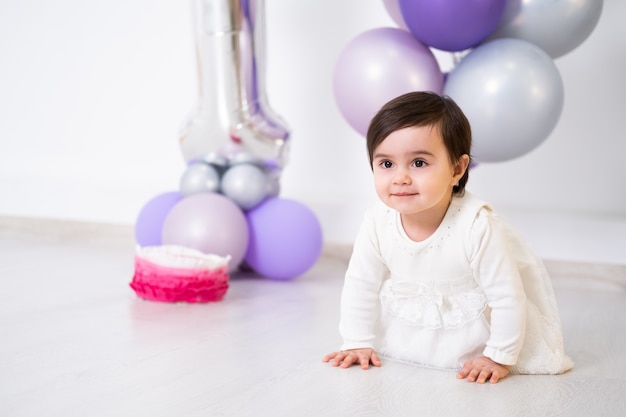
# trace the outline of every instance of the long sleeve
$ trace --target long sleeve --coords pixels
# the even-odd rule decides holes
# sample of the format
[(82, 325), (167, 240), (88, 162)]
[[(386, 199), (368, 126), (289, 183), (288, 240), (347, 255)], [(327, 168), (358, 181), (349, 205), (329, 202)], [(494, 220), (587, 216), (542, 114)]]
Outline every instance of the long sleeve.
[(370, 210), (366, 213), (354, 245), (353, 251), (346, 274), (341, 299), (340, 320), (339, 329), (344, 341), (341, 350), (361, 348), (374, 348), (375, 328), (380, 309), (379, 292), (383, 281), (388, 275), (387, 269), (383, 262), (379, 252), (374, 210)]
[(484, 355), (501, 364), (512, 365), (516, 363), (524, 342), (526, 319), (526, 297), (518, 268), (509, 243), (497, 217), (485, 208), (478, 214), (470, 235), (470, 261), (477, 281), (484, 291), (488, 300), (488, 305), (491, 310), (490, 315), (490, 335), (483, 353)]

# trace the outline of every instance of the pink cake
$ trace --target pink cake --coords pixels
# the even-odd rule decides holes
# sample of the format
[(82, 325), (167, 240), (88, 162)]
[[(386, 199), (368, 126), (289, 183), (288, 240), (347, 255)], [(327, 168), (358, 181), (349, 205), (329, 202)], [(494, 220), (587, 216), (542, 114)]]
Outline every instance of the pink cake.
[(138, 248), (135, 257), (135, 273), (130, 286), (140, 298), (153, 301), (199, 303), (219, 301), (223, 298), (228, 288), (228, 265), (230, 258), (211, 254), (205, 254), (199, 251), (185, 247), (170, 245)]

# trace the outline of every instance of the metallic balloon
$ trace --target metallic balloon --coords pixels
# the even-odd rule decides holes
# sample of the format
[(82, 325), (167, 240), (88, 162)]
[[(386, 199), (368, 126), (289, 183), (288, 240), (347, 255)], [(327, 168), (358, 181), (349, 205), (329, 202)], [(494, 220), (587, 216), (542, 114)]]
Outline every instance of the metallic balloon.
[(552, 59), (540, 48), (526, 41), (515, 39), (498, 39), (479, 46), (462, 59), (456, 68), (448, 75), (444, 89), (444, 93), (456, 101), (470, 121), (473, 139), (472, 155), (479, 162), (498, 162), (513, 159), (528, 153), (544, 141), (557, 124), (563, 107), (564, 93), (563, 83), (559, 72)]
[(225, 173), (222, 179), (221, 188), (222, 193), (233, 201), (243, 210), (248, 210), (254, 207), (260, 203), (267, 197), (270, 190), (269, 179), (266, 173), (262, 169), (255, 165), (249, 164), (238, 164), (230, 167)]
[(221, 155), (214, 152), (204, 155), (201, 159), (201, 161), (211, 165), (217, 169), (221, 174), (225, 170), (228, 165), (228, 159)]
[(220, 179), (220, 175), (217, 169), (212, 165), (202, 162), (191, 162), (180, 179), (179, 188), (180, 193), (185, 196), (201, 192), (217, 192), (219, 189)]
[(240, 152), (234, 154), (230, 156), (228, 161), (231, 166), (241, 164), (249, 164), (256, 165), (262, 168), (265, 166), (263, 160), (249, 153), (245, 152)]
[(197, 53), (199, 94), (196, 111), (181, 132), (180, 140), (183, 153), (187, 161), (200, 158), (212, 152), (222, 154), (234, 143), (239, 144), (248, 152), (263, 160), (268, 168), (279, 173), (286, 162), (287, 145), (289, 132), (283, 121), (271, 110), (267, 101), (264, 80), (265, 21), (263, 0), (193, 0), (194, 33)]
[(267, 184), (266, 193), (267, 197), (278, 197), (280, 193), (281, 188), (280, 187), (280, 183), (277, 178), (269, 176), (268, 175), (268, 180)]
[(516, 38), (528, 41), (538, 46), (548, 53), (552, 58), (557, 58), (571, 51), (583, 43), (595, 28), (599, 20), (603, 5), (603, 0), (508, 0), (503, 17), (498, 28), (490, 35), (489, 39), (508, 38)]

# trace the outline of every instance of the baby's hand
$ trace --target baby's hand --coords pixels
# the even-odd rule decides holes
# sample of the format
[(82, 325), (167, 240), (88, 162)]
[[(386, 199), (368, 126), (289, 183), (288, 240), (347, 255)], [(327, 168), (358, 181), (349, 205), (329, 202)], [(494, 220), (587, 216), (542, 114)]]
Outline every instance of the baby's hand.
[(368, 348), (363, 348), (361, 349), (356, 349), (330, 353), (323, 358), (323, 362), (331, 362), (332, 366), (340, 366), (343, 368), (347, 368), (354, 364), (360, 364), (362, 369), (369, 369), (370, 362), (374, 366), (381, 367), (381, 362), (374, 349)]
[(510, 365), (503, 365), (495, 362), (489, 358), (482, 356), (466, 362), (461, 370), (457, 375), (457, 378), (462, 379), (467, 377), (468, 382), (472, 382), (485, 383), (488, 378), (491, 383), (496, 383), (501, 379), (505, 377), (509, 374), (510, 369)]

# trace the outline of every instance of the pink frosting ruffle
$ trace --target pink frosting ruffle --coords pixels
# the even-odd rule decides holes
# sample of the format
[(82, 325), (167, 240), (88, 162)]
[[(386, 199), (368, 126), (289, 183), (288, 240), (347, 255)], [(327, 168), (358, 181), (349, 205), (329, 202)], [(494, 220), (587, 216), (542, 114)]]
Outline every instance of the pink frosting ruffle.
[(215, 268), (184, 268), (156, 263), (136, 254), (135, 259), (135, 272), (130, 286), (140, 298), (153, 301), (200, 303), (218, 301), (222, 300), (229, 287), (228, 283), (229, 277), (226, 264)]

